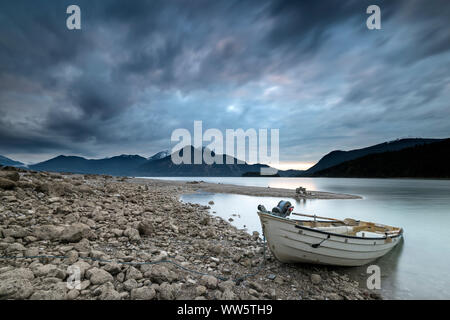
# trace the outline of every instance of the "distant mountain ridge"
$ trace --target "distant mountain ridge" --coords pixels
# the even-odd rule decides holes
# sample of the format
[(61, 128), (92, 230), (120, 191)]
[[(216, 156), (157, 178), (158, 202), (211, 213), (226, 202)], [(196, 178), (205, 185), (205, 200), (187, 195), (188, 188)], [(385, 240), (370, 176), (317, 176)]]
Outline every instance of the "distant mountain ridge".
[(128, 175), (133, 175), (137, 167), (148, 161), (147, 159), (138, 155), (122, 155), (109, 158), (99, 159), (86, 159), (82, 157), (74, 156), (67, 156), (61, 155), (40, 163), (28, 166), (30, 169), (38, 171), (45, 171), (66, 172), (90, 174)]
[(11, 159), (0, 155), (0, 165), (7, 166), (23, 167), (27, 166), (24, 163), (17, 161)]
[(317, 172), (334, 166), (344, 162), (362, 157), (371, 154), (380, 153), (390, 151), (396, 151), (411, 147), (440, 141), (444, 139), (434, 139), (412, 138), (406, 138), (382, 143), (364, 148), (347, 151), (336, 150), (329, 153), (320, 159), (315, 165), (304, 172), (301, 176), (309, 176), (313, 175)]
[(389, 151), (381, 153), (370, 154), (362, 157), (344, 162), (332, 167), (314, 173), (314, 176), (323, 177), (347, 177), (370, 178), (450, 178), (450, 139), (445, 139), (437, 142), (422, 144), (396, 151)]

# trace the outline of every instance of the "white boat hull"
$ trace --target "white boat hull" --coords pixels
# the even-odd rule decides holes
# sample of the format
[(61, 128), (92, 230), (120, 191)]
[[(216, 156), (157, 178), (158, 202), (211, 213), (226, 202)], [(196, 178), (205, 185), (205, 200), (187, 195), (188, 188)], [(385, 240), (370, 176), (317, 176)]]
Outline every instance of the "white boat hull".
[[(295, 221), (265, 213), (258, 212), (262, 225), (263, 231), (271, 251), (278, 260), (285, 263), (306, 263), (330, 265), (345, 266), (359, 266), (367, 264), (383, 256), (396, 246), (402, 238), (402, 234), (391, 236), (372, 238), (355, 237), (329, 233), (297, 225)], [(311, 245), (321, 243), (316, 249)]]

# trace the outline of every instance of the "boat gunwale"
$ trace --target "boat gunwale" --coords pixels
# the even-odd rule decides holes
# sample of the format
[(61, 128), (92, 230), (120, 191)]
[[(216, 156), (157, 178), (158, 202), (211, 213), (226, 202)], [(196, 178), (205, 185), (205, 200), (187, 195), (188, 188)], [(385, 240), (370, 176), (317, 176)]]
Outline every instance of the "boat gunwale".
[(299, 220), (293, 220), (286, 218), (276, 216), (272, 214), (259, 211), (258, 210), (258, 215), (263, 215), (271, 218), (275, 220), (280, 220), (286, 222), (295, 226), (295, 228), (301, 229), (322, 234), (335, 236), (345, 238), (365, 240), (385, 240), (389, 238), (391, 239), (400, 237), (403, 233), (403, 228), (400, 228), (400, 229), (397, 234), (393, 235), (386, 235), (383, 237), (361, 237), (341, 234), (329, 232), (325, 231), (298, 225), (298, 224), (295, 222)]

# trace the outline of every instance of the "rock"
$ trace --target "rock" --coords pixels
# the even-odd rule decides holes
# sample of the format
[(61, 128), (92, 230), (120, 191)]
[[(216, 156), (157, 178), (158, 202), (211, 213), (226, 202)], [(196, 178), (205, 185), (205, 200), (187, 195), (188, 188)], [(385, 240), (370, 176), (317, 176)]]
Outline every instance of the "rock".
[(201, 296), (206, 294), (207, 290), (207, 288), (205, 286), (201, 285), (199, 287), (198, 285), (195, 289), (196, 296)]
[(248, 282), (248, 286), (253, 289), (259, 292), (263, 292), (263, 288), (262, 287), (259, 283), (255, 282)]
[(60, 237), (60, 241), (63, 242), (77, 242), (81, 240), (86, 237), (88, 237), (91, 230), (90, 227), (85, 224), (81, 223), (75, 223), (65, 228), (64, 229)]
[(257, 291), (254, 289), (249, 289), (248, 291), (249, 295), (254, 296), (252, 297), (257, 297), (258, 295), (258, 291)]
[(102, 285), (99, 289), (101, 293), (100, 292), (99, 299), (102, 300), (120, 300), (121, 298), (121, 296), (119, 292), (115, 290), (114, 285), (110, 282), (106, 282), (106, 283)]
[(17, 268), (0, 274), (0, 281), (2, 281), (8, 279), (20, 279), (33, 280), (34, 276), (33, 272), (29, 269), (25, 268)]
[(106, 271), (113, 275), (115, 275), (121, 272), (121, 265), (117, 263), (113, 262), (112, 263), (108, 263), (102, 268)]
[(277, 297), (276, 290), (274, 289), (269, 289), (267, 293), (270, 299), (274, 300), (278, 298)]
[(211, 220), (209, 216), (206, 216), (202, 218), (199, 222), (200, 225), (206, 226), (210, 224), (210, 220)]
[(139, 270), (132, 266), (130, 266), (127, 271), (126, 274), (126, 279), (132, 279), (139, 280), (143, 278), (143, 276), (141, 272)]
[(155, 257), (154, 262), (157, 262), (167, 260), (168, 256), (168, 253), (165, 251), (161, 251), (157, 257)]
[(6, 237), (20, 238), (24, 238), (29, 235), (29, 233), (26, 229), (19, 226), (13, 225), (12, 225), (8, 227), (8, 229), (3, 229), (3, 235), (6, 239)]
[(42, 225), (36, 227), (33, 232), (33, 235), (40, 240), (54, 240), (59, 238), (64, 229), (64, 227), (51, 225)]
[(67, 256), (67, 260), (66, 260), (68, 264), (73, 264), (77, 261), (79, 257), (79, 253), (75, 250), (72, 250), (68, 252), (67, 251), (66, 258)]
[(63, 200), (59, 197), (49, 197), (51, 198), (47, 198), (49, 199), (47, 200), (50, 204), (58, 202), (60, 202)]
[(67, 293), (66, 298), (68, 300), (74, 300), (80, 295), (80, 291), (75, 289), (74, 289), (72, 290), (71, 290)]
[(26, 279), (16, 278), (10, 278), (0, 281), (0, 300), (5, 299), (19, 299), (21, 300), (26, 299), (31, 296), (34, 290), (30, 280)]
[(43, 265), (36, 267), (33, 271), (35, 276), (38, 277), (54, 277), (59, 279), (64, 280), (66, 276), (66, 272), (63, 270), (59, 269), (59, 267), (55, 265), (51, 264), (45, 264), (47, 265)]
[(130, 291), (138, 287), (138, 284), (136, 280), (134, 279), (130, 279), (123, 282), (123, 287), (126, 291)]
[(159, 295), (158, 295), (160, 300), (174, 300), (176, 297), (177, 291), (174, 285), (172, 285), (166, 282), (163, 282), (159, 287)]
[(117, 281), (122, 282), (125, 280), (125, 274), (122, 272), (120, 272), (116, 277)]
[(161, 265), (153, 265), (150, 271), (145, 272), (145, 277), (148, 277), (153, 282), (160, 284), (164, 282), (170, 282), (172, 278), (169, 271), (165, 266)]
[(35, 247), (30, 247), (32, 248), (27, 248), (24, 253), (25, 256), (30, 257), (34, 257), (39, 255), (39, 248)]
[(276, 275), (274, 274), (270, 274), (266, 277), (270, 280), (274, 280), (276, 277)]
[(127, 228), (124, 232), (124, 236), (128, 237), (130, 241), (139, 241), (141, 238), (138, 230), (133, 228)]
[(205, 286), (210, 289), (216, 289), (218, 284), (218, 279), (213, 276), (212, 276), (205, 275), (201, 277), (199, 283), (200, 281), (200, 284)]
[(220, 255), (222, 252), (222, 248), (218, 245), (210, 245), (209, 247), (208, 245), (208, 250), (212, 253), (216, 255)]
[(90, 251), (90, 243), (88, 239), (84, 238), (81, 240), (73, 246), (75, 250), (80, 251)]
[(91, 267), (92, 266), (88, 263), (84, 261), (79, 261), (71, 265), (73, 269), (78, 268), (80, 272), (80, 280), (81, 280), (85, 277), (86, 273), (86, 271), (90, 269)]
[(222, 295), (221, 298), (223, 300), (236, 300), (239, 298), (230, 290), (225, 290)]
[(10, 190), (15, 189), (17, 185), (16, 184), (15, 182), (10, 180), (6, 179), (0, 177), (0, 189), (6, 190)]
[(275, 283), (279, 285), (283, 285), (284, 281), (284, 279), (282, 277), (278, 276), (277, 276), (274, 281)]
[(30, 298), (30, 300), (65, 300), (66, 298), (66, 287), (65, 289), (66, 283), (62, 283), (55, 286), (49, 290), (39, 290), (34, 292)]
[(131, 299), (136, 300), (151, 300), (155, 298), (156, 294), (155, 290), (153, 288), (146, 286), (145, 287), (133, 289), (131, 292)]
[(231, 280), (227, 280), (227, 281), (220, 282), (218, 285), (219, 289), (223, 292), (228, 291), (226, 290), (231, 291), (236, 286), (235, 282)]
[(26, 250), (26, 249), (22, 244), (18, 243), (14, 243), (10, 245), (9, 245), (6, 251), (9, 253), (16, 252), (22, 252)]
[(171, 223), (170, 225), (170, 229), (171, 228), (173, 232), (178, 233), (179, 233), (179, 229), (176, 225)]
[(320, 275), (316, 274), (311, 274), (310, 279), (311, 277), (311, 282), (314, 284), (319, 284), (321, 281), (322, 280)]
[(103, 284), (107, 282), (113, 282), (114, 280), (113, 276), (105, 270), (94, 267), (95, 268), (89, 269), (86, 273), (86, 274), (92, 284), (96, 285), (97, 284)]
[(141, 221), (138, 226), (138, 231), (140, 235), (144, 235), (149, 236), (153, 235), (154, 231), (154, 227), (152, 221), (148, 219), (144, 219), (146, 220)]
[(14, 171), (0, 171), (0, 178), (6, 179), (14, 182), (18, 182), (20, 179), (20, 175), (18, 172)]
[(326, 298), (330, 300), (343, 300), (344, 298), (338, 294), (336, 293), (328, 293), (327, 295), (326, 293)]
[(212, 200), (207, 203), (210, 205), (214, 205), (214, 200), (213, 202)]

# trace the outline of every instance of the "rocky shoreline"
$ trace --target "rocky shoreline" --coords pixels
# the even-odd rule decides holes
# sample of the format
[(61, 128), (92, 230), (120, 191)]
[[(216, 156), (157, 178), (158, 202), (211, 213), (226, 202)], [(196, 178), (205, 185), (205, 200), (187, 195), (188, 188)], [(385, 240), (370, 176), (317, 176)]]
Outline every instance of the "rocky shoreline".
[[(227, 221), (209, 214), (208, 207), (180, 202), (179, 195), (193, 190), (193, 185), (157, 180), (139, 181), (132, 179), (95, 175), (83, 175), (35, 172), (12, 168), (3, 168), (0, 172), (0, 277), (0, 299), (66, 299), (70, 300), (89, 299), (117, 300), (140, 299), (312, 299), (377, 299), (381, 297), (361, 288), (344, 273), (331, 268), (281, 264), (265, 249), (258, 234), (251, 235), (230, 225)], [(79, 271), (79, 282), (73, 282), (74, 277)], [(264, 251), (266, 258), (263, 266)]]

